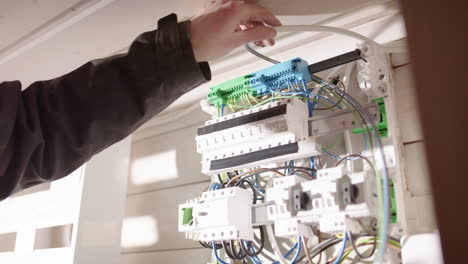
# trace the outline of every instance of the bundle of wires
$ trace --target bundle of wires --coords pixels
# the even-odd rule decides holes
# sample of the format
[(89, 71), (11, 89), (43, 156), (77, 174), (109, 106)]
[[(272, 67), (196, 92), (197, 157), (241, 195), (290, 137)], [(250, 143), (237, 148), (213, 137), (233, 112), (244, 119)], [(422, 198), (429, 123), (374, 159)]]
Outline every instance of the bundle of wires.
[[(216, 190), (224, 188), (234, 187), (249, 188), (253, 194), (253, 204), (256, 204), (260, 197), (264, 196), (264, 191), (258, 181), (258, 176), (267, 173), (272, 173), (281, 176), (286, 176), (279, 170), (285, 170), (293, 174), (298, 173), (306, 174), (312, 177), (312, 173), (316, 171), (314, 168), (295, 166), (293, 162), (288, 165), (271, 168), (258, 168), (242, 172), (237, 171), (226, 173), (227, 181), (224, 181), (222, 175), (218, 175), (219, 182), (212, 183), (208, 189), (210, 191)], [(201, 242), (202, 246), (212, 249), (214, 255), (218, 262), (222, 264), (225, 263), (219, 256), (217, 250), (223, 249), (228, 257), (236, 261), (236, 259), (246, 261), (248, 259), (255, 264), (260, 264), (261, 262), (258, 257), (264, 248), (265, 242), (265, 232), (264, 227), (259, 227), (259, 238), (256, 246), (253, 241), (239, 240), (224, 241), (220, 243), (213, 242)], [(296, 263), (296, 260), (300, 257), (301, 238), (298, 238), (298, 240), (291, 249), (282, 257), (287, 258), (295, 251), (294, 257), (292, 258), (291, 263)], [(279, 262), (274, 262), (274, 264), (281, 263)]]
[[(383, 262), (388, 239), (389, 211), (389, 183), (384, 151), (378, 130), (371, 116), (360, 103), (347, 93), (344, 83), (342, 90), (336, 86), (338, 82), (329, 83), (312, 74), (312, 83), (319, 88), (317, 92), (312, 92), (304, 81), (292, 80), (270, 88), (270, 95), (259, 98), (248, 97), (242, 98), (242, 106), (230, 100), (227, 105), (231, 110), (256, 107), (274, 100), (293, 97), (301, 99), (307, 102), (309, 110), (309, 117), (313, 116), (314, 110), (328, 110), (343, 109), (343, 105), (350, 110), (364, 129), (364, 139), (365, 145), (363, 153), (350, 155), (341, 158), (324, 148), (324, 152), (339, 160), (337, 164), (345, 160), (366, 159), (373, 171), (377, 180), (377, 194), (379, 202), (378, 238), (369, 243), (378, 244), (378, 262)], [(229, 180), (223, 183), (220, 178), (220, 184), (210, 186), (210, 190), (235, 186), (252, 189), (254, 196), (254, 202), (263, 199), (264, 193), (258, 182), (258, 176), (263, 173), (271, 172), (281, 176), (292, 174), (302, 171), (309, 175), (313, 178), (316, 171), (315, 158), (311, 156), (310, 167), (295, 167), (293, 161), (280, 167), (254, 169), (243, 173), (237, 172), (232, 176), (228, 173)], [(224, 248), (228, 256), (233, 259), (251, 260), (254, 264), (261, 263), (258, 257), (264, 245), (264, 230), (260, 229), (260, 244), (256, 250), (251, 241), (231, 241), (218, 244), (214, 242), (209, 243), (205, 242), (204, 246), (211, 248), (217, 257), (217, 249)], [(335, 259), (333, 263), (340, 263), (342, 259), (350, 253), (346, 248), (346, 240), (353, 241), (350, 234), (345, 233), (341, 239), (335, 238), (322, 242), (317, 254), (330, 247), (342, 242), (340, 253)], [(274, 63), (279, 63), (255, 51), (254, 54)], [(373, 162), (363, 156), (369, 148), (371, 152)], [(224, 104), (219, 108), (219, 115), (222, 116), (224, 111)], [(336, 102), (321, 93), (325, 92), (330, 96), (336, 99)], [(284, 264), (285, 260), (279, 256), (279, 263)], [(311, 254), (318, 250), (315, 246), (311, 251)], [(290, 250), (300, 247), (297, 243)], [(355, 246), (351, 241), (354, 250), (358, 252)], [(252, 48), (245, 46), (252, 52)], [(319, 104), (325, 107), (318, 108)], [(278, 171), (285, 169), (284, 173)], [(284, 256), (292, 254), (288, 252)], [(220, 263), (225, 263), (219, 260)]]
[[(334, 107), (341, 109), (343, 108), (338, 103), (342, 102), (355, 116), (358, 122), (362, 121), (365, 133), (364, 132), (365, 145), (364, 152), (368, 147), (368, 143), (374, 151), (374, 155), (377, 155), (384, 161), (382, 146), (380, 139), (372, 119), (367, 111), (356, 101), (343, 90), (314, 76), (313, 79), (320, 87), (319, 93), (313, 93), (307, 90), (307, 84), (292, 83), (288, 83), (287, 88), (294, 91), (286, 92), (280, 91), (280, 86), (272, 90), (272, 97), (265, 99), (258, 104), (268, 102), (276, 97), (275, 93), (281, 96), (297, 97), (312, 102), (312, 109), (308, 108), (311, 116), (316, 105), (321, 103), (323, 99), (332, 105), (326, 109), (333, 111)], [(295, 167), (293, 161), (285, 164), (285, 166), (268, 169), (256, 169), (243, 173), (238, 173), (227, 182), (223, 184), (223, 187), (240, 186), (248, 186), (259, 196), (263, 196), (264, 192), (259, 187), (257, 183), (248, 179), (255, 177), (257, 180), (259, 174), (267, 172), (273, 172), (280, 175), (288, 175), (299, 170), (308, 172), (312, 178), (316, 169), (313, 156), (311, 159), (311, 167)], [(385, 164), (380, 163), (381, 173), (377, 170), (375, 165), (366, 158), (377, 178), (378, 187), (379, 209), (379, 225), (380, 229), (379, 236), (379, 252), (384, 252), (385, 250), (388, 225), (388, 205), (384, 201), (388, 200), (388, 186), (385, 181), (386, 177), (386, 168)], [(248, 257), (255, 263), (259, 263), (255, 256), (249, 256), (249, 249), (242, 241), (237, 252), (233, 248), (235, 243), (233, 242), (223, 246), (233, 253), (232, 254), (227, 253), (231, 258), (240, 259)], [(339, 162), (346, 160), (353, 160), (359, 158), (363, 158), (363, 153), (360, 155), (351, 155), (341, 158), (327, 151), (323, 151), (339, 160)], [(332, 101), (328, 98), (320, 94), (321, 89), (338, 98), (337, 102)], [(380, 175), (382, 175), (383, 184), (381, 184)], [(284, 169), (284, 174), (278, 171)], [(343, 251), (346, 244), (343, 242)], [(253, 199), (257, 201), (258, 197)], [(367, 129), (370, 127), (374, 129)]]
[(376, 125), (371, 116), (363, 107), (363, 106), (348, 94), (335, 86), (326, 82), (315, 76), (311, 76), (314, 80), (327, 86), (332, 92), (340, 95), (360, 116), (367, 129), (363, 130), (370, 140), (370, 145), (376, 165), (372, 166), (377, 179), (377, 192), (379, 200), (379, 240), (378, 251), (379, 253), (378, 262), (383, 263), (387, 241), (389, 220), (390, 218), (390, 206), (389, 181), (387, 168), (383, 146)]
[[(327, 82), (316, 76), (312, 75), (312, 80), (316, 83), (321, 85), (325, 91), (339, 99), (339, 101), (346, 105), (352, 112), (364, 127), (365, 149), (366, 151), (368, 143), (375, 163), (370, 163), (376, 178), (379, 213), (378, 224), (379, 229), (378, 250), (379, 254), (377, 260), (379, 263), (383, 263), (386, 249), (390, 215), (390, 202), (389, 179), (384, 150), (377, 127), (369, 112), (365, 110), (361, 104), (344, 90), (339, 89), (336, 85)], [(289, 29), (296, 31), (298, 30), (313, 31), (327, 30), (339, 34), (344, 34), (359, 39), (367, 41), (372, 45), (378, 48), (384, 49), (386, 48), (376, 42), (356, 33), (334, 28), (317, 26), (297, 26), (299, 27), (290, 26)], [(323, 96), (318, 93), (314, 94), (307, 92), (296, 91), (287, 93), (278, 92), (277, 89), (271, 89), (272, 94), (304, 96), (309, 100), (319, 103), (318, 98), (323, 99), (330, 103), (329, 99)], [(279, 62), (265, 56), (255, 51), (246, 43), (246, 49), (253, 54), (259, 57), (275, 64)], [(355, 155), (352, 157), (344, 157), (348, 160), (362, 157), (364, 153), (360, 155)], [(323, 151), (338, 159), (342, 159), (326, 150)], [(311, 95), (315, 96), (315, 99), (309, 99)], [(301, 88), (308, 87), (304, 83)], [(313, 110), (309, 108), (309, 116)], [(339, 104), (332, 101), (334, 106)], [(283, 30), (289, 27), (282, 27)]]

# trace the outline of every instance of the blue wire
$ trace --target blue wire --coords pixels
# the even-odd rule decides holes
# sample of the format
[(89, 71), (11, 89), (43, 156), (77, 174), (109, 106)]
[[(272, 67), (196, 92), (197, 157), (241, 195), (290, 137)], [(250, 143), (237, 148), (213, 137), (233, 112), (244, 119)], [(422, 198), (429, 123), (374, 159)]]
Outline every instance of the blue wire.
[[(288, 166), (293, 167), (294, 165), (294, 161), (292, 160), (290, 161)], [(292, 171), (292, 169), (288, 169), (288, 175), (291, 175)]]
[[(310, 100), (307, 100), (308, 112), (309, 117), (312, 117), (313, 111), (314, 106)], [(302, 80), (302, 87), (304, 91), (307, 95), (308, 98), (310, 98), (310, 92), (307, 88), (307, 86), (304, 80)], [(296, 79), (296, 84), (298, 87), (300, 86)]]
[[(307, 97), (308, 97), (311, 95), (322, 99), (334, 105), (335, 104), (336, 104), (335, 102), (321, 95), (313, 93), (297, 92), (282, 92), (276, 91), (272, 89), (270, 89), (272, 93), (275, 93), (281, 95), (301, 95)], [(342, 109), (342, 107), (338, 105), (337, 104), (337, 108)]]
[[(292, 263), (291, 264), (296, 262), (300, 254), (301, 250), (301, 237), (299, 237), (298, 240), (293, 246), (284, 256), (284, 258), (286, 258), (290, 256), (297, 247), (297, 250), (293, 258), (290, 263)], [(276, 261), (271, 264), (277, 264), (281, 263), (278, 261)]]
[[(360, 156), (364, 156), (365, 153), (368, 149), (368, 142), (365, 134), (363, 133), (364, 140), (365, 144), (363, 151), (361, 152)], [(325, 153), (336, 159), (340, 160), (341, 158), (338, 156), (324, 149), (322, 149)], [(362, 158), (360, 157), (347, 157), (349, 158), (345, 158), (345, 160), (352, 161)]]
[[(297, 241), (293, 246), (284, 256), (284, 258), (286, 258), (290, 256), (298, 246), (298, 245)], [(271, 264), (277, 264), (281, 263), (278, 261), (276, 261)]]
[(338, 264), (342, 258), (343, 257), (346, 246), (347, 238), (348, 240), (347, 233), (348, 232), (345, 232), (343, 238), (342, 243), (342, 247), (338, 256), (333, 263), (334, 264)]
[(324, 149), (322, 149), (322, 151), (334, 158), (340, 160), (338, 159), (342, 159), (340, 157)]
[(296, 253), (291, 262), (293, 264), (296, 262), (300, 254), (302, 246), (301, 241), (301, 237), (299, 236), (297, 244), (298, 244), (298, 247)]
[(222, 185), (221, 187), (221, 184), (217, 183), (212, 183), (209, 188), (208, 190), (211, 191), (221, 189)]
[(254, 184), (252, 184), (255, 189), (262, 194), (265, 194), (265, 191), (264, 190), (259, 188), (259, 187)]
[[(288, 258), (294, 251), (297, 247), (297, 250), (292, 260), (291, 259), (291, 263), (295, 263), (297, 260), (300, 254), (301, 250), (301, 237), (299, 237), (298, 242), (296, 242), (293, 246), (284, 256), (284, 258)], [(220, 259), (217, 253), (216, 246), (213, 246), (213, 250), (216, 260), (222, 264), (227, 264)], [(257, 256), (249, 258), (256, 264), (262, 264), (261, 260)], [(278, 261), (276, 261), (271, 264), (277, 264), (281, 263)], [(250, 248), (252, 249), (252, 244), (250, 244)], [(245, 245), (247, 245), (247, 244), (244, 240)], [(215, 242), (212, 243), (215, 245)]]
[(212, 242), (213, 247), (212, 245), (214, 255), (218, 263), (219, 262), (221, 264), (229, 264), (220, 259), (220, 257), (219, 257), (217, 252), (216, 245), (215, 241)]
[(253, 183), (254, 186), (256, 190), (263, 194), (265, 194), (265, 190), (261, 189), (260, 186), (259, 179), (258, 175), (255, 175), (255, 179)]
[[(261, 264), (261, 260), (257, 257), (259, 256), (255, 256), (253, 257), (249, 256), (250, 259), (256, 264)], [(248, 242), (244, 241), (244, 245), (249, 246), (250, 250), (253, 251), (255, 250), (251, 242), (247, 243)]]
[[(310, 164), (311, 168), (316, 170), (315, 161), (314, 157), (310, 157)], [(311, 175), (312, 173), (312, 177), (313, 175), (315, 178), (316, 171), (312, 171)]]

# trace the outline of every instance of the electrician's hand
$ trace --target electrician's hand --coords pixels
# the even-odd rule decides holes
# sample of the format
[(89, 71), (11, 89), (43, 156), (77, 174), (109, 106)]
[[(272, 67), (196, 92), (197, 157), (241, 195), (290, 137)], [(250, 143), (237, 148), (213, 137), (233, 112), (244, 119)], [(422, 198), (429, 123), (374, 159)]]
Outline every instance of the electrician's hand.
[(246, 43), (253, 42), (257, 45), (274, 45), (273, 39), (276, 35), (276, 30), (271, 27), (281, 25), (280, 21), (269, 11), (263, 7), (253, 4), (247, 4), (242, 1), (213, 1), (214, 5), (210, 7), (201, 15), (191, 21), (191, 40), (194, 53), (197, 61), (210, 61), (225, 55), (234, 49)]

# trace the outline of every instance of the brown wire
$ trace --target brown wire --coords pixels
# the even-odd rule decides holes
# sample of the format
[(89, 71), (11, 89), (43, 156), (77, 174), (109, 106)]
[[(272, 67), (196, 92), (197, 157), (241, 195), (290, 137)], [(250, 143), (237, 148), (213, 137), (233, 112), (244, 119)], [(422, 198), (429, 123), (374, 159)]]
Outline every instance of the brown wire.
[[(317, 237), (318, 237), (318, 240), (319, 244), (322, 243), (322, 238), (321, 233), (319, 229), (316, 229), (312, 228), (312, 229)], [(318, 263), (321, 263), (323, 251), (319, 253), (319, 256)]]
[(366, 161), (370, 166), (372, 168), (374, 167), (371, 161), (367, 158), (361, 155), (357, 154), (351, 154), (349, 155), (348, 155), (344, 157), (338, 161), (336, 162), (335, 166), (337, 166), (342, 162), (348, 158), (353, 157), (358, 157)]
[[(310, 250), (307, 245), (307, 242), (305, 236), (302, 236), (302, 243), (303, 247), (305, 250), (305, 254), (309, 263), (311, 264), (315, 264), (313, 261), (309, 251), (311, 251)], [(318, 238), (318, 243), (320, 244), (322, 241), (321, 232), (313, 227), (311, 227), (311, 228), (313, 232)], [(320, 263), (322, 258), (322, 252), (319, 253), (319, 258), (317, 262), (318, 263)]]
[(312, 259), (310, 254), (309, 249), (307, 245), (307, 242), (305, 236), (301, 236), (302, 244), (303, 248), (305, 249), (305, 253), (308, 261), (310, 264), (315, 264)]
[[(364, 243), (356, 245), (356, 247), (359, 247), (369, 245), (373, 245), (377, 242), (368, 242)], [(388, 246), (400, 252), (401, 248), (395, 245), (388, 243), (387, 247)], [(332, 263), (336, 260), (337, 256), (332, 257), (334, 258), (329, 259), (326, 263), (327, 264)], [(347, 247), (344, 252), (346, 253), (348, 251), (353, 250), (353, 248), (351, 247)]]
[(291, 174), (294, 174), (296, 172), (301, 172), (312, 178), (313, 178), (313, 175), (308, 172), (304, 170), (299, 169), (295, 169)]
[(323, 167), (321, 161), (320, 155), (317, 156), (318, 164), (321, 170)]

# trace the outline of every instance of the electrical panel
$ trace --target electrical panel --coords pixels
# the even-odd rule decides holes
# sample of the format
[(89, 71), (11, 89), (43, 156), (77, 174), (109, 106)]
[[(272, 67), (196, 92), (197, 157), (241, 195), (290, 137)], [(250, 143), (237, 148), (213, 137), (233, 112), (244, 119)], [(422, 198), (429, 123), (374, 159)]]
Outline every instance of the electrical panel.
[[(298, 263), (305, 259), (317, 261), (322, 254), (331, 263), (341, 263), (349, 256), (363, 257), (355, 248), (362, 248), (373, 261), (381, 263), (399, 263), (400, 239), (404, 234), (399, 221), (393, 180), (399, 172), (393, 134), (394, 124), (389, 124), (389, 93), (391, 78), (386, 57), (382, 51), (370, 45), (362, 45), (361, 49), (310, 65), (302, 58), (295, 58), (237, 78), (212, 87), (202, 108), (213, 117), (197, 130), (196, 138), (197, 152), (201, 154), (202, 173), (211, 177), (212, 183), (207, 191), (179, 206), (179, 231), (213, 251), (213, 260), (217, 263), (233, 263), (239, 261), (257, 264), (266, 263), (273, 257), (279, 263)], [(290, 251), (282, 253), (276, 238), (289, 240), (292, 244)], [(265, 240), (270, 243), (272, 252), (265, 254)], [(330, 68), (318, 77), (315, 72)], [(301, 254), (301, 248), (312, 255)]]

